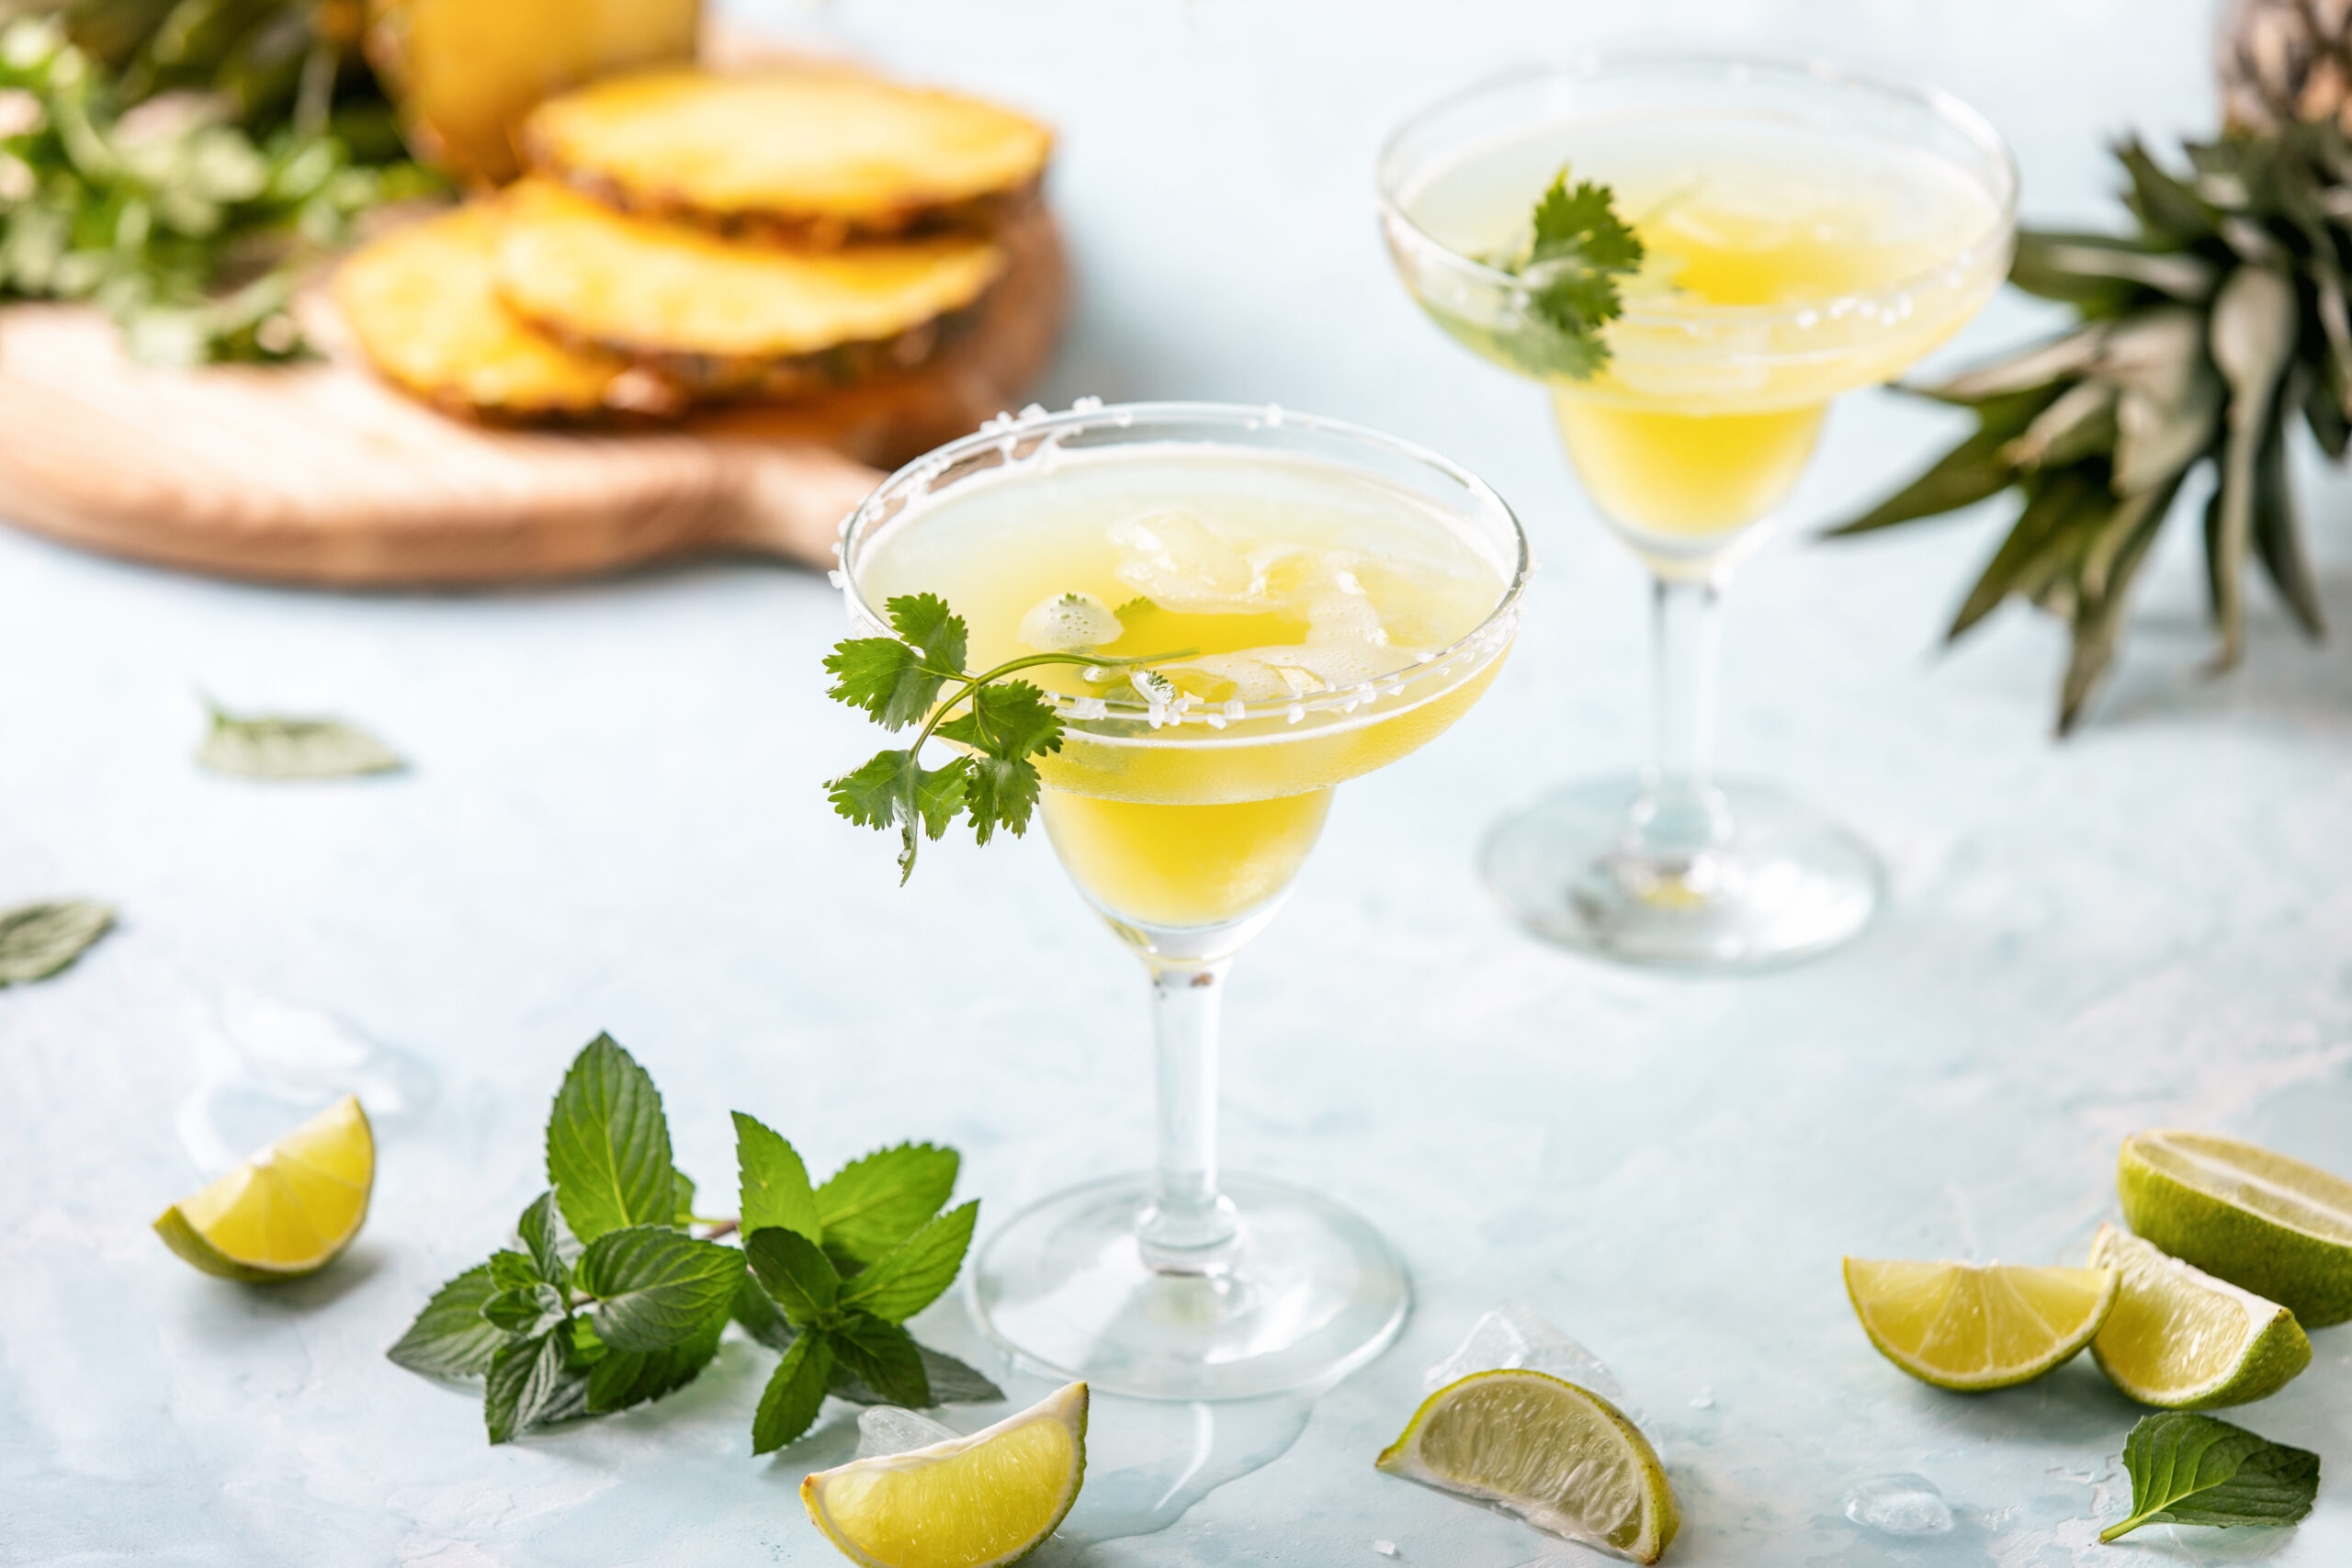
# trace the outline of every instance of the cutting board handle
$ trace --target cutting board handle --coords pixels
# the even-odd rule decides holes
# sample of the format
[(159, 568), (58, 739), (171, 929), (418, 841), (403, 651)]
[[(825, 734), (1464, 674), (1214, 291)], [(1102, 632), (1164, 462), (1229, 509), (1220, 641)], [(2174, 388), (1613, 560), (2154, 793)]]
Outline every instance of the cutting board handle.
[(718, 448), (729, 475), (726, 501), (714, 519), (713, 542), (784, 558), (823, 570), (836, 565), (841, 524), (884, 476), (878, 471), (822, 446), (806, 444), (774, 446), (752, 442), (728, 442)]

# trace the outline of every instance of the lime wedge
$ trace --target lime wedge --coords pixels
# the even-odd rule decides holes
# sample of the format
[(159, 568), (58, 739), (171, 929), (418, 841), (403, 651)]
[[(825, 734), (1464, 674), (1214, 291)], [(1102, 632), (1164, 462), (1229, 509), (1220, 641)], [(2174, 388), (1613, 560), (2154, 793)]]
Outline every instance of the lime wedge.
[(1905, 1372), (1940, 1388), (1974, 1392), (2009, 1387), (2041, 1375), (2068, 1360), (2093, 1338), (2113, 1306), (2119, 1283), (2113, 1268), (2065, 1268), (1953, 1262), (1877, 1261), (1849, 1258), (1844, 1264), (1848, 1294), (1871, 1344)]
[(373, 1134), (356, 1097), (346, 1096), (288, 1134), (162, 1213), (153, 1227), (171, 1248), (200, 1269), (223, 1277), (258, 1282), (300, 1277), (324, 1267), (354, 1239), (366, 1217), (374, 1171)]
[(2352, 1320), (2352, 1184), (2324, 1170), (2237, 1140), (2196, 1132), (2161, 1130), (2139, 1133), (2124, 1140), (2117, 1184), (2131, 1228), (2162, 1250), (2219, 1278), (2288, 1307), (2306, 1328)]
[(1438, 1488), (1498, 1505), (1541, 1529), (1611, 1551), (1642, 1563), (1655, 1563), (1675, 1536), (1679, 1518), (1671, 1488), (1655, 1450), (1636, 1427), (1607, 1400), (1556, 1378), (1528, 1371), (1506, 1370), (1473, 1373), (1434, 1393), (1422, 1404), (1395, 1444), (1377, 1457), (1378, 1469)]
[(1035, 1406), (969, 1436), (811, 1473), (802, 1482), (802, 1498), (811, 1519), (842, 1552), (870, 1568), (992, 1568), (1024, 1557), (1045, 1540), (1068, 1515), (1083, 1480), (1089, 1394), (1087, 1383), (1074, 1382)]
[(2286, 1308), (2166, 1256), (2149, 1242), (2103, 1224), (2093, 1243), (2091, 1263), (2118, 1269), (2121, 1281), (2115, 1308), (2090, 1344), (2094, 1359), (2120, 1391), (2143, 1403), (2165, 1408), (2202, 1409), (2249, 1403), (2278, 1392), (2310, 1362), (2312, 1348), (2292, 1313)]

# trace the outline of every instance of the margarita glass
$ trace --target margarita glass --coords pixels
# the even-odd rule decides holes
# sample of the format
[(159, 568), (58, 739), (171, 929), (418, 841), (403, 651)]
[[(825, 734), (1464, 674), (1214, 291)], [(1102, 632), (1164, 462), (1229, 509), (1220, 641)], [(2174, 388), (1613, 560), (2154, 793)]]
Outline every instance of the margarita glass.
[(1449, 727), (1488, 685), (1511, 641), (1530, 559), (1517, 520), (1484, 482), (1440, 457), (1365, 430), (1276, 410), (1202, 404), (1094, 405), (996, 424), (917, 461), (885, 482), (849, 520), (842, 564), (853, 622), (879, 631), (889, 597), (936, 592), (969, 623), (972, 669), (1034, 652), (1081, 648), (1108, 658), (1182, 652), (1146, 671), (1080, 664), (1031, 668), (1066, 725), (1060, 750), (1038, 756), (1045, 828), (1073, 882), (1149, 971), (1157, 1032), (1158, 1168), (1081, 1185), (1018, 1213), (988, 1239), (967, 1278), (977, 1316), (999, 1343), (1035, 1367), (1114, 1393), (1186, 1400), (1244, 1397), (1325, 1382), (1377, 1353), (1401, 1325), (1408, 1292), (1402, 1263), (1374, 1228), (1345, 1208), (1277, 1180), (1219, 1174), (1216, 1134), (1216, 1028), (1228, 962), (1272, 918), (1321, 829), (1336, 784), (1403, 757)]
[[(1500, 77), (1438, 104), (1405, 124), (1384, 151), (1378, 169), (1383, 229), (1398, 273), (1430, 317), (1475, 352), (1547, 384), (1566, 450), (1597, 508), (1654, 574), (1657, 733), (1651, 766), (1642, 776), (1577, 784), (1541, 797), (1491, 832), (1482, 855), (1487, 884), (1523, 923), (1554, 941), (1622, 960), (1691, 968), (1765, 964), (1819, 953), (1859, 932), (1880, 896), (1877, 863), (1860, 840), (1764, 785), (1723, 786), (1711, 759), (1717, 597), (1734, 565), (1766, 537), (1769, 520), (1803, 472), (1832, 397), (1895, 378), (1968, 320), (2005, 276), (2013, 239), (2017, 176), (2008, 152), (1984, 120), (1952, 98), (1820, 65), (1664, 53), (1595, 59)], [(1544, 321), (1526, 278), (1506, 267), (1522, 243), (1534, 203), (1565, 165), (1573, 179), (1605, 183), (1647, 252), (1639, 272), (1623, 281), (1623, 314), (1603, 330), (1608, 365), (1582, 381), (1543, 368)]]

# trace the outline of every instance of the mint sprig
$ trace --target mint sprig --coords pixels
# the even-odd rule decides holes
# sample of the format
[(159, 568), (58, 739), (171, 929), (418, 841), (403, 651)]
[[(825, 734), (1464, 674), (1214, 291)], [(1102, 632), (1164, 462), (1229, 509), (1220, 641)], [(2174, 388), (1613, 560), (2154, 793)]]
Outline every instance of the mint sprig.
[(2131, 1516), (2102, 1531), (2099, 1540), (2109, 1542), (2150, 1522), (2197, 1526), (2290, 1525), (2306, 1517), (2315, 1503), (2320, 1459), (2314, 1452), (2274, 1443), (2234, 1425), (2200, 1414), (2176, 1411), (2154, 1414), (2142, 1419), (2127, 1437), (2122, 1461), (2133, 1484)]
[(1588, 181), (1569, 186), (1570, 169), (1564, 164), (1532, 210), (1530, 238), (1524, 251), (1498, 264), (1526, 282), (1528, 313), (1542, 331), (1511, 338), (1511, 356), (1531, 373), (1586, 379), (1607, 364), (1610, 351), (1598, 332), (1623, 313), (1623, 304), (1616, 279), (1637, 271), (1646, 253), (1642, 241), (1615, 212), (1611, 187)]
[[(922, 839), (939, 840), (959, 818), (971, 824), (975, 843), (985, 846), (1000, 828), (1018, 837), (1025, 832), (1042, 784), (1033, 758), (1061, 750), (1064, 729), (1059, 714), (1036, 685), (1010, 677), (1025, 669), (1059, 664), (1108, 669), (1136, 667), (1189, 656), (1193, 649), (1137, 658), (1105, 658), (1081, 649), (1018, 657), (976, 675), (965, 671), (969, 628), (939, 596), (924, 593), (890, 598), (884, 606), (895, 636), (843, 639), (822, 662), (835, 680), (827, 695), (866, 712), (888, 730), (922, 727), (908, 748), (880, 751), (855, 770), (827, 782), (826, 792), (838, 813), (859, 826), (899, 829), (901, 885), (910, 877)], [(935, 734), (963, 748), (965, 752), (936, 770), (921, 764), (923, 745)]]
[[(441, 1287), (388, 1355), (397, 1363), (435, 1378), (483, 1378), (485, 1427), (493, 1444), (563, 1420), (628, 1408), (690, 1383), (714, 1359), (729, 1322), (784, 1356), (753, 1422), (753, 1452), (765, 1453), (800, 1436), (817, 1418), (826, 1395), (915, 1406), (1002, 1399), (990, 1380), (954, 1358), (917, 1344), (900, 1325), (952, 1285), (971, 1239), (978, 1202), (945, 1210), (960, 1164), (955, 1151), (917, 1143), (875, 1152), (816, 1187), (790, 1143), (747, 1113), (736, 1112), (741, 1220), (697, 1221), (688, 1212), (695, 1185), (674, 1168), (663, 1102), (649, 1074), (609, 1036), (601, 1035), (575, 1057), (557, 1096), (546, 1135), (548, 1186), (520, 1215), (516, 1242)], [(716, 1239), (730, 1230), (745, 1237), (741, 1249)]]

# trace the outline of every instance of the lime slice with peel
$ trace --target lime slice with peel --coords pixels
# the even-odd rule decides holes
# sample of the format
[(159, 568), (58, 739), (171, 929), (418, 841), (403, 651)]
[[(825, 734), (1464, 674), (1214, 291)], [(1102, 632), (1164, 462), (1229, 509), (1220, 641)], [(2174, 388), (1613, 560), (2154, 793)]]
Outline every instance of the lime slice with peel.
[(1673, 1495), (1656, 1451), (1636, 1427), (1609, 1401), (1557, 1378), (1530, 1371), (1504, 1370), (1473, 1373), (1430, 1394), (1376, 1464), (1383, 1471), (1501, 1506), (1541, 1529), (1618, 1553), (1640, 1563), (1655, 1563), (1675, 1536), (1679, 1517)]
[(1870, 1260), (1848, 1258), (1843, 1268), (1849, 1298), (1867, 1335), (1881, 1352), (1909, 1374), (1940, 1388), (1972, 1393), (2009, 1387), (2041, 1376), (2069, 1359), (2089, 1343), (2112, 1309), (2119, 1286), (2116, 1269), (1930, 1261)]
[(259, 1283), (300, 1277), (322, 1269), (349, 1245), (366, 1218), (374, 1175), (374, 1151), (370, 1126), (356, 1097), (346, 1096), (278, 1141), (167, 1210), (154, 1223), (154, 1229), (173, 1250), (199, 1269), (222, 1277)]
[(2127, 1137), (2119, 1161), (2118, 1184), (2126, 1218), (2133, 1231), (2166, 1253), (2212, 1275), (2288, 1307), (2305, 1328), (2352, 1320), (2352, 1184), (2324, 1170), (2239, 1140), (2192, 1132), (2159, 1129)]
[(2120, 1391), (2141, 1403), (2170, 1409), (2204, 1409), (2248, 1403), (2275, 1393), (2309, 1364), (2312, 1348), (2293, 1314), (2285, 1307), (2211, 1276), (2113, 1226), (2102, 1225), (2092, 1246), (2091, 1264), (2117, 1268), (2121, 1282), (2115, 1308), (2090, 1344), (2094, 1359)]
[(1077, 1497), (1084, 1474), (1089, 1390), (1084, 1382), (1063, 1386), (1036, 1405), (977, 1433), (907, 1451), (863, 1460), (807, 1476), (800, 1491), (810, 1518), (841, 1551), (869, 1568), (992, 1568), (1027, 1556), (1058, 1527)]

